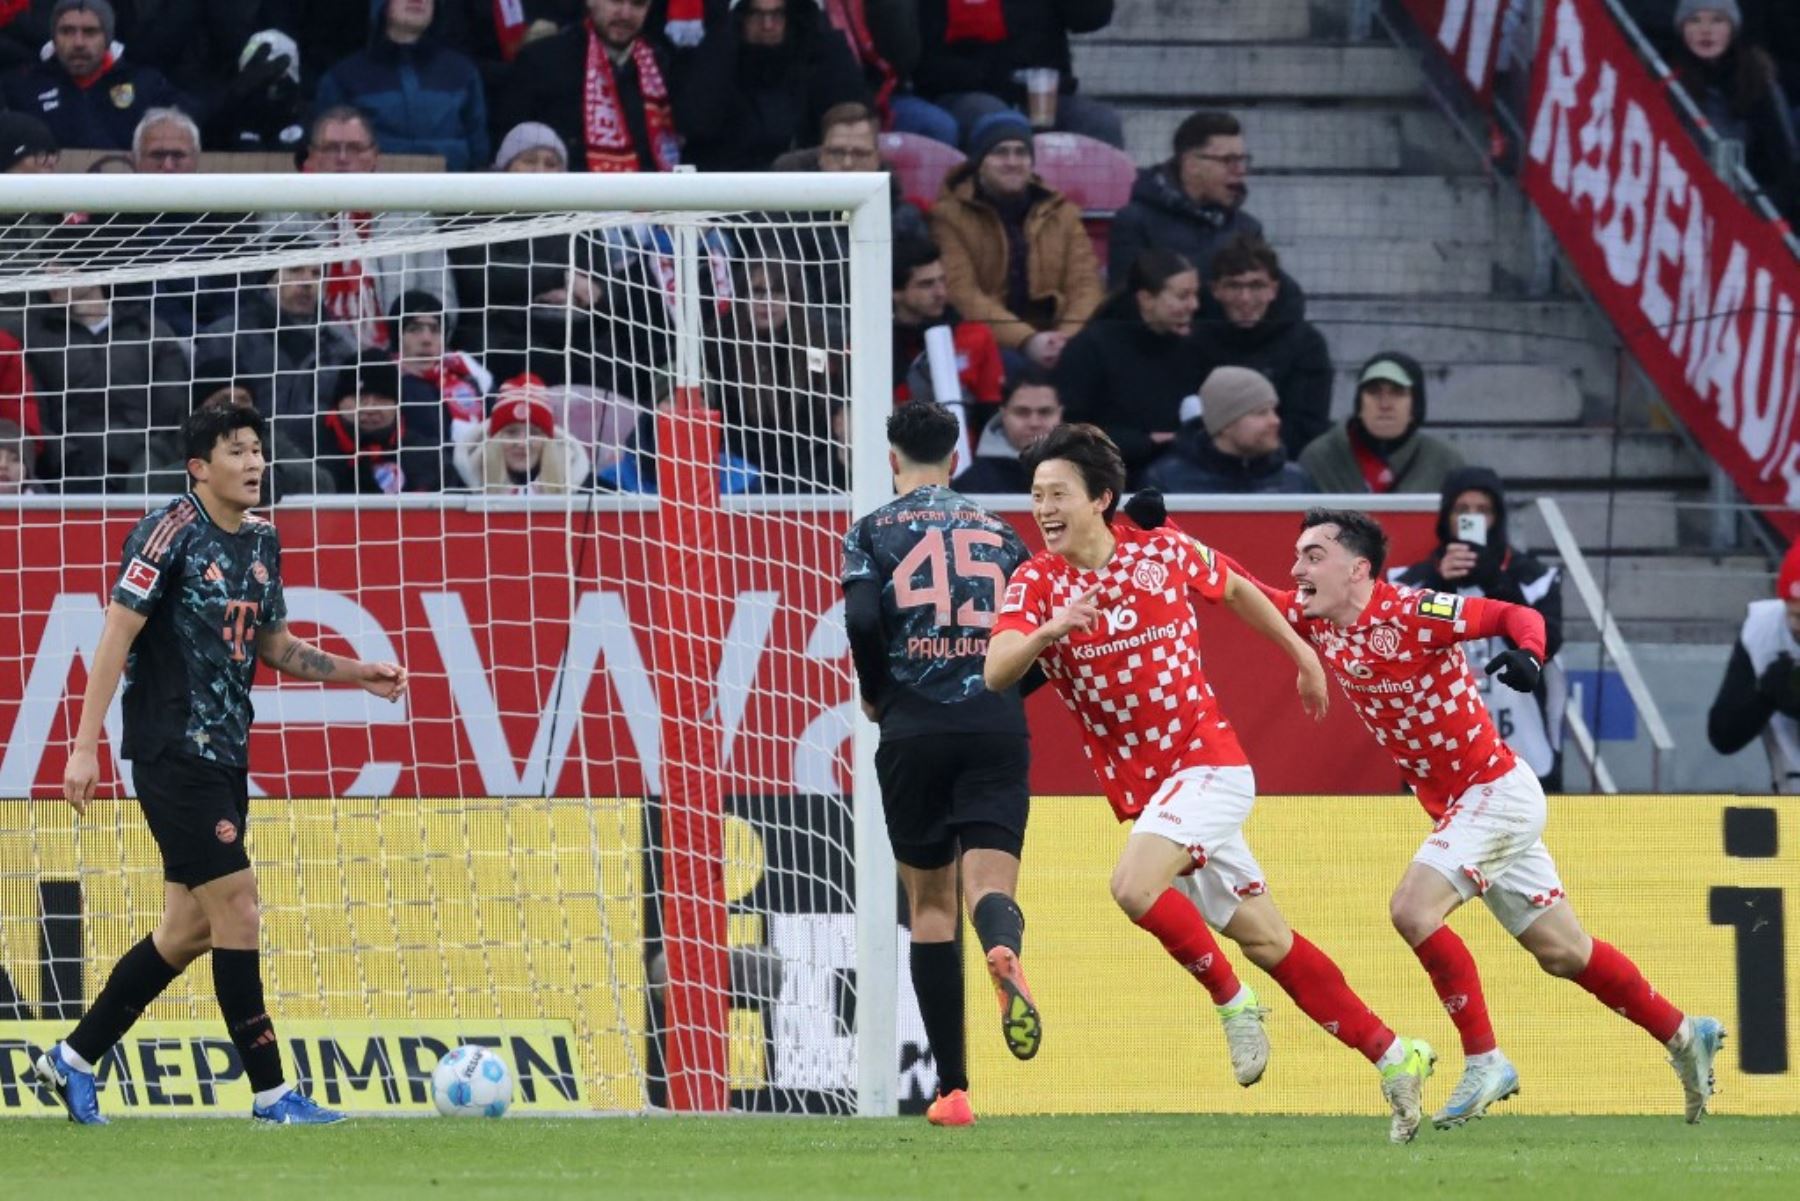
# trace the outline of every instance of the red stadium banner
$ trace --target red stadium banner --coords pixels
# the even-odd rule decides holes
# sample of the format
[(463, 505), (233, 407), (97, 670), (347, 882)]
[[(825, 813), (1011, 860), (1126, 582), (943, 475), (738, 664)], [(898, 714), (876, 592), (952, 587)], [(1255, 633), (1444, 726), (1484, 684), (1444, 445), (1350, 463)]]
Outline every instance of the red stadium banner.
[(1509, 0), (1403, 0), (1419, 29), (1442, 53), (1477, 99), (1485, 106), (1491, 103), (1501, 37), (1502, 18)]
[(1800, 430), (1795, 427), (1800, 404), (1800, 322), (1796, 321), (1800, 268), (1777, 226), (1763, 218), (1722, 183), (1678, 119), (1662, 88), (1636, 56), (1601, 0), (1551, 0), (1535, 65), (1525, 183), (1527, 192), (1629, 349), (1706, 452), (1728, 472), (1738, 487), (1790, 536), (1800, 534)]
[[(654, 664), (655, 598), (649, 580), (657, 526), (654, 512), (284, 508), (276, 511), (292, 628), (331, 651), (405, 662), (413, 679), (403, 705), (374, 704), (359, 691), (259, 679), (251, 754), (253, 788), (273, 796), (660, 795), (666, 751)], [(726, 510), (725, 545), (779, 547), (768, 554), (720, 559), (724, 619), (738, 662), (715, 680), (726, 771), (737, 761), (774, 790), (815, 793), (848, 788), (847, 743), (855, 701), (835, 579), (841, 552), (835, 514)], [(11, 559), (0, 570), (0, 633), (0, 797), (55, 798), (116, 566), (110, 566), (137, 512), (79, 509), (72, 502), (61, 510), (0, 508), (0, 541)], [(1272, 794), (1396, 794), (1400, 778), (1337, 691), (1323, 726), (1301, 714), (1288, 660), (1221, 609), (1201, 614), (1206, 671), (1256, 768), (1261, 791)], [(1298, 526), (1294, 512), (1181, 514), (1181, 524), (1273, 584), (1286, 579)], [(1039, 795), (1097, 795), (1072, 719), (1048, 687), (1029, 702), (1035, 733), (1032, 790)], [(1434, 513), (1385, 513), (1396, 565), (1415, 561), (1432, 546)], [(102, 778), (116, 790), (110, 730), (102, 745)], [(1012, 514), (1030, 547), (1042, 544), (1027, 514)]]

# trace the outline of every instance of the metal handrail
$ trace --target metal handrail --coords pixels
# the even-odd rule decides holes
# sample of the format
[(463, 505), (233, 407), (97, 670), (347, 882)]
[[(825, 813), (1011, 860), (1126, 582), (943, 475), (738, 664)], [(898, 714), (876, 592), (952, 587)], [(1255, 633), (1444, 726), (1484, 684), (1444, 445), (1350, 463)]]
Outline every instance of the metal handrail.
[(1652, 745), (1652, 791), (1661, 791), (1666, 755), (1672, 757), (1676, 747), (1667, 725), (1636, 663), (1635, 657), (1615, 621), (1557, 501), (1550, 497), (1539, 497), (1535, 502), (1563, 564), (1565, 574), (1579, 595), (1592, 621), (1599, 630), (1603, 648), (1616, 664), (1622, 681), (1644, 724)]
[(1598, 741), (1591, 732), (1581, 714), (1581, 696), (1579, 688), (1571, 688), (1569, 700), (1564, 713), (1564, 724), (1576, 748), (1589, 768), (1595, 787), (1603, 794), (1614, 795), (1618, 793), (1617, 785), (1602, 758), (1598, 746)]

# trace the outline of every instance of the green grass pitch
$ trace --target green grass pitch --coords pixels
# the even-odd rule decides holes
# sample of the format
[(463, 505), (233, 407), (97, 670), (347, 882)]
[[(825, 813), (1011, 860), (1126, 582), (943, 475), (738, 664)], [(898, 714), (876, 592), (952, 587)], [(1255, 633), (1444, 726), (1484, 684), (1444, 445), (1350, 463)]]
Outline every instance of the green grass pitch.
[(516, 1198), (729, 1199), (1025, 1198), (1031, 1201), (1189, 1197), (1339, 1200), (1454, 1197), (1459, 1201), (1647, 1201), (1711, 1199), (1788, 1201), (1800, 1196), (1800, 1121), (1717, 1117), (1691, 1129), (1675, 1118), (1555, 1118), (1498, 1116), (1449, 1134), (1425, 1130), (1411, 1147), (1388, 1146), (1383, 1118), (1110, 1117), (992, 1118), (965, 1130), (937, 1130), (916, 1119), (363, 1120), (322, 1129), (256, 1129), (237, 1121), (124, 1119), (105, 1129), (83, 1130), (58, 1121), (9, 1121), (0, 1135), (8, 1183), (21, 1190), (53, 1185), (62, 1196), (200, 1201), (303, 1197), (329, 1201)]

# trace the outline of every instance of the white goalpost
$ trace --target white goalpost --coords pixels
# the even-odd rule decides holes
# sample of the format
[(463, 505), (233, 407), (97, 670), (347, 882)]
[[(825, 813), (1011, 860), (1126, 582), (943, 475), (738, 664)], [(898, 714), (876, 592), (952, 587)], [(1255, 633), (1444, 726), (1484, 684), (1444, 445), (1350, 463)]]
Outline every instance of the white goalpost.
[[(120, 954), (154, 925), (162, 903), (161, 861), (132, 797), (116, 701), (102, 742), (102, 799), (80, 820), (60, 800), (60, 775), (125, 533), (184, 486), (179, 419), (197, 403), (256, 403), (269, 420), (266, 510), (281, 536), (290, 625), (326, 649), (406, 662), (414, 681), (405, 705), (258, 674), (248, 844), (262, 894), (266, 989), (288, 1069), (323, 1102), (357, 1112), (426, 1112), (435, 1059), (459, 1042), (499, 1046), (513, 1063), (523, 1112), (895, 1113), (900, 1082), (897, 889), (872, 767), (877, 732), (857, 711), (837, 582), (842, 535), (854, 517), (892, 498), (883, 425), (892, 400), (889, 187), (885, 174), (9, 176), (0, 230), (0, 1118), (60, 1113), (22, 1082), (27, 1059), (67, 1030)], [(242, 1113), (249, 1093), (202, 971), (189, 970), (99, 1066), (108, 1113)]]

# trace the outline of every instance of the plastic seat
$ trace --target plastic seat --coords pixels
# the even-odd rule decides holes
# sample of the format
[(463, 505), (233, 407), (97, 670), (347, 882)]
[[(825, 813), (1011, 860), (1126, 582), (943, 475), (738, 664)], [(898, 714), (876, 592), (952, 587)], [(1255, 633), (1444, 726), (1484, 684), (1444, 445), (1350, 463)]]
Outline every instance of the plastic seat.
[(886, 132), (879, 136), (881, 158), (900, 180), (903, 196), (923, 210), (928, 210), (938, 197), (944, 179), (950, 171), (965, 161), (965, 155), (955, 148), (920, 135), (901, 132)]

